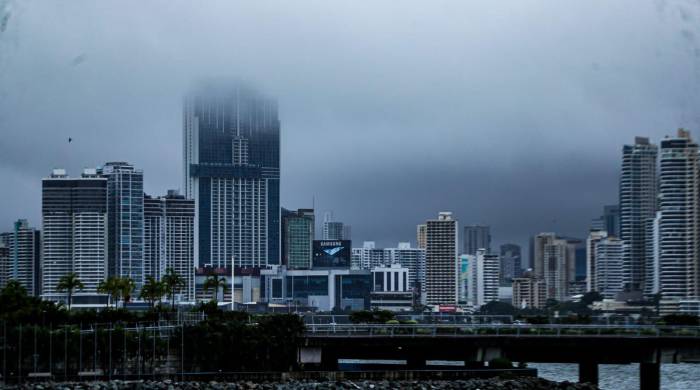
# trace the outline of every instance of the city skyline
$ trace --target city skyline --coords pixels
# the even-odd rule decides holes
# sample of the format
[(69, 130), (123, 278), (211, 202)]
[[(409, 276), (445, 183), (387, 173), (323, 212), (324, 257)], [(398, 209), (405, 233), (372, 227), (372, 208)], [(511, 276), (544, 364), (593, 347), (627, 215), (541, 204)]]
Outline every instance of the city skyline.
[[(304, 6), (286, 8), (288, 15), (275, 17), (275, 24), (251, 25), (246, 18), (263, 12), (256, 6), (221, 6), (195, 12), (180, 4), (169, 11), (205, 26), (196, 40), (181, 32), (179, 23), (154, 18), (162, 7), (146, 4), (138, 17), (117, 6), (29, 4), (11, 16), (1, 36), (0, 121), (4, 137), (0, 147), (0, 176), (7, 185), (6, 206), (0, 212), (0, 225), (9, 227), (19, 217), (39, 226), (40, 179), (53, 167), (63, 167), (74, 173), (105, 161), (128, 161), (145, 171), (145, 191), (156, 195), (181, 186), (180, 142), (182, 96), (195, 80), (212, 75), (253, 80), (266, 93), (277, 98), (283, 123), (281, 189), (281, 206), (290, 209), (313, 207), (320, 213), (333, 209), (337, 219), (353, 227), (354, 242), (375, 241), (381, 246), (415, 239), (414, 226), (442, 210), (450, 210), (462, 224), (483, 223), (491, 225), (494, 247), (511, 241), (526, 249), (528, 236), (547, 230), (585, 239), (589, 221), (599, 215), (601, 206), (617, 203), (620, 147), (638, 134), (657, 142), (680, 127), (700, 131), (694, 107), (699, 106), (696, 46), (698, 7), (672, 3), (662, 8), (651, 1), (622, 3), (604, 11), (591, 7), (567, 9), (559, 4), (524, 4), (534, 12), (518, 13), (476, 5), (455, 5), (427, 10), (408, 4), (398, 10), (380, 4), (362, 29), (350, 22), (364, 15), (357, 9), (327, 10), (328, 22), (306, 20)], [(575, 16), (596, 21), (595, 32), (565, 23)], [(426, 36), (406, 46), (401, 37), (418, 27)], [(46, 27), (42, 15), (60, 15), (70, 23)], [(604, 46), (582, 46), (576, 38), (585, 33)], [(447, 47), (457, 47), (435, 67), (430, 55), (443, 53)], [(451, 15), (474, 15), (472, 31)], [(133, 39), (135, 31), (157, 37), (159, 44)], [(542, 18), (552, 14), (562, 16), (546, 29), (540, 27)], [(84, 20), (96, 20), (113, 27), (109, 34)], [(226, 34), (247, 39), (227, 41), (225, 52), (218, 38)], [(648, 37), (637, 45), (628, 45), (630, 35)], [(555, 66), (531, 67), (533, 63), (548, 64), (553, 56), (561, 60)], [(328, 55), (312, 63), (306, 59), (321, 50)], [(395, 25), (387, 27), (382, 18), (395, 13)], [(316, 153), (292, 153), (312, 144)], [(75, 6), (90, 18), (74, 18)], [(42, 84), (30, 76), (38, 72), (44, 75)], [(126, 47), (133, 56), (124, 56), (116, 47)], [(59, 43), (64, 36), (71, 36), (71, 46)], [(388, 49), (394, 56), (373, 56)], [(38, 147), (42, 155), (26, 159)], [(333, 155), (318, 165), (319, 156)], [(490, 31), (485, 38), (474, 31)], [(201, 62), (210, 53), (214, 61)], [(437, 136), (424, 137), (426, 129)], [(430, 42), (442, 42), (436, 50)]]

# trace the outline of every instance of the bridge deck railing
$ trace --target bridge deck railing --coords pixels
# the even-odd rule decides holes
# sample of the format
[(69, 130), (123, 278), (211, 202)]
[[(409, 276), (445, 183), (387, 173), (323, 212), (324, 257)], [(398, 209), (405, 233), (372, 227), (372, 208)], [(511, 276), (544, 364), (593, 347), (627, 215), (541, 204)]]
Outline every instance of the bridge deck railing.
[(530, 337), (573, 337), (577, 336), (608, 337), (684, 337), (700, 338), (700, 326), (663, 326), (629, 325), (544, 325), (522, 324), (478, 324), (472, 325), (450, 324), (306, 324), (306, 335), (310, 337), (443, 337), (475, 337), (479, 336)]

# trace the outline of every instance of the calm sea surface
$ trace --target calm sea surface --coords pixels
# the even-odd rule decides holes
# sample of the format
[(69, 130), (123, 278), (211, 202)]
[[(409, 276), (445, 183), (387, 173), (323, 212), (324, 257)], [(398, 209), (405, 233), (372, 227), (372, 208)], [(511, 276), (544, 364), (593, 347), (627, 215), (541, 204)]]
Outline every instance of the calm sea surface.
[[(665, 390), (681, 390), (700, 389), (700, 364), (685, 364), (665, 364), (661, 366), (661, 388)], [(637, 363), (627, 365), (599, 365), (599, 374), (600, 388), (605, 390), (630, 389), (639, 389), (639, 367)], [(539, 376), (548, 380), (577, 382), (578, 378), (578, 364), (540, 364), (530, 363), (528, 367), (537, 368)]]

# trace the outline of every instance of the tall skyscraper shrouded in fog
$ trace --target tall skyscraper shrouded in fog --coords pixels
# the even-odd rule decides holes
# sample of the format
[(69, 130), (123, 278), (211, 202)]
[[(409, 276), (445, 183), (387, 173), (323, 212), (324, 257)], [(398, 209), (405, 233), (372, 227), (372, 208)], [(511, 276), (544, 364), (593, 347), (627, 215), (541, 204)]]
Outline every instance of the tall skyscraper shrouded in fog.
[(131, 278), (135, 282), (138, 293), (144, 281), (144, 240), (143, 171), (136, 169), (131, 165), (125, 162), (107, 162), (97, 173), (107, 178), (108, 216), (108, 275)]
[(463, 247), (463, 254), (475, 255), (479, 249), (486, 249), (487, 254), (491, 249), (491, 240), (490, 227), (486, 225), (480, 225), (477, 224), (473, 225), (468, 225), (464, 226)]
[(623, 288), (627, 292), (641, 291), (644, 285), (645, 266), (647, 262), (647, 242), (649, 238), (647, 232), (647, 225), (655, 216), (657, 204), (657, 146), (650, 143), (648, 138), (636, 137), (634, 145), (624, 145), (622, 156), (622, 168), (619, 188), (620, 212), (620, 237), (625, 243), (622, 268)]
[[(107, 223), (107, 179), (98, 175), (96, 169), (86, 169), (80, 178), (69, 178), (64, 169), (55, 169), (51, 176), (42, 180), (42, 224), (43, 228), (42, 247), (42, 295), (44, 299), (65, 301), (67, 293), (56, 290), (60, 277), (75, 272), (85, 287), (75, 295), (96, 295), (98, 283), (106, 278), (108, 224)], [(80, 297), (76, 297), (75, 301), (80, 301)]]
[(268, 264), (280, 264), (280, 123), (278, 118), (277, 103), (246, 86), (234, 84), (221, 85), (207, 84), (201, 86), (185, 98), (183, 120), (183, 152), (185, 197), (195, 199), (195, 260), (199, 266), (229, 267), (233, 258), (236, 266), (251, 267), (262, 267)]
[(686, 298), (697, 298), (700, 294), (700, 265), (699, 250), (700, 209), (698, 144), (693, 141), (687, 131), (679, 130), (676, 138), (668, 138), (661, 141), (659, 169), (659, 219), (658, 224), (659, 252), (659, 289), (662, 301), (675, 306), (679, 300)]
[(458, 222), (452, 218), (452, 212), (440, 212), (438, 218), (426, 221), (426, 302), (430, 305), (456, 305), (458, 301)]

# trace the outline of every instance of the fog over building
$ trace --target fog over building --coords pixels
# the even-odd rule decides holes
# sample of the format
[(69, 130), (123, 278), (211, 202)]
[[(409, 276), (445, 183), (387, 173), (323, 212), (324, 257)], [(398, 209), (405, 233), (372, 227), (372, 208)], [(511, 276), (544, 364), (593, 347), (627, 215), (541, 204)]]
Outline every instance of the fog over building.
[(245, 86), (209, 83), (201, 85), (185, 98), (183, 118), (183, 159), (185, 197), (195, 200), (195, 257), (199, 266), (230, 267), (233, 258), (236, 266), (257, 267), (280, 263), (280, 122), (278, 118), (276, 102)]

